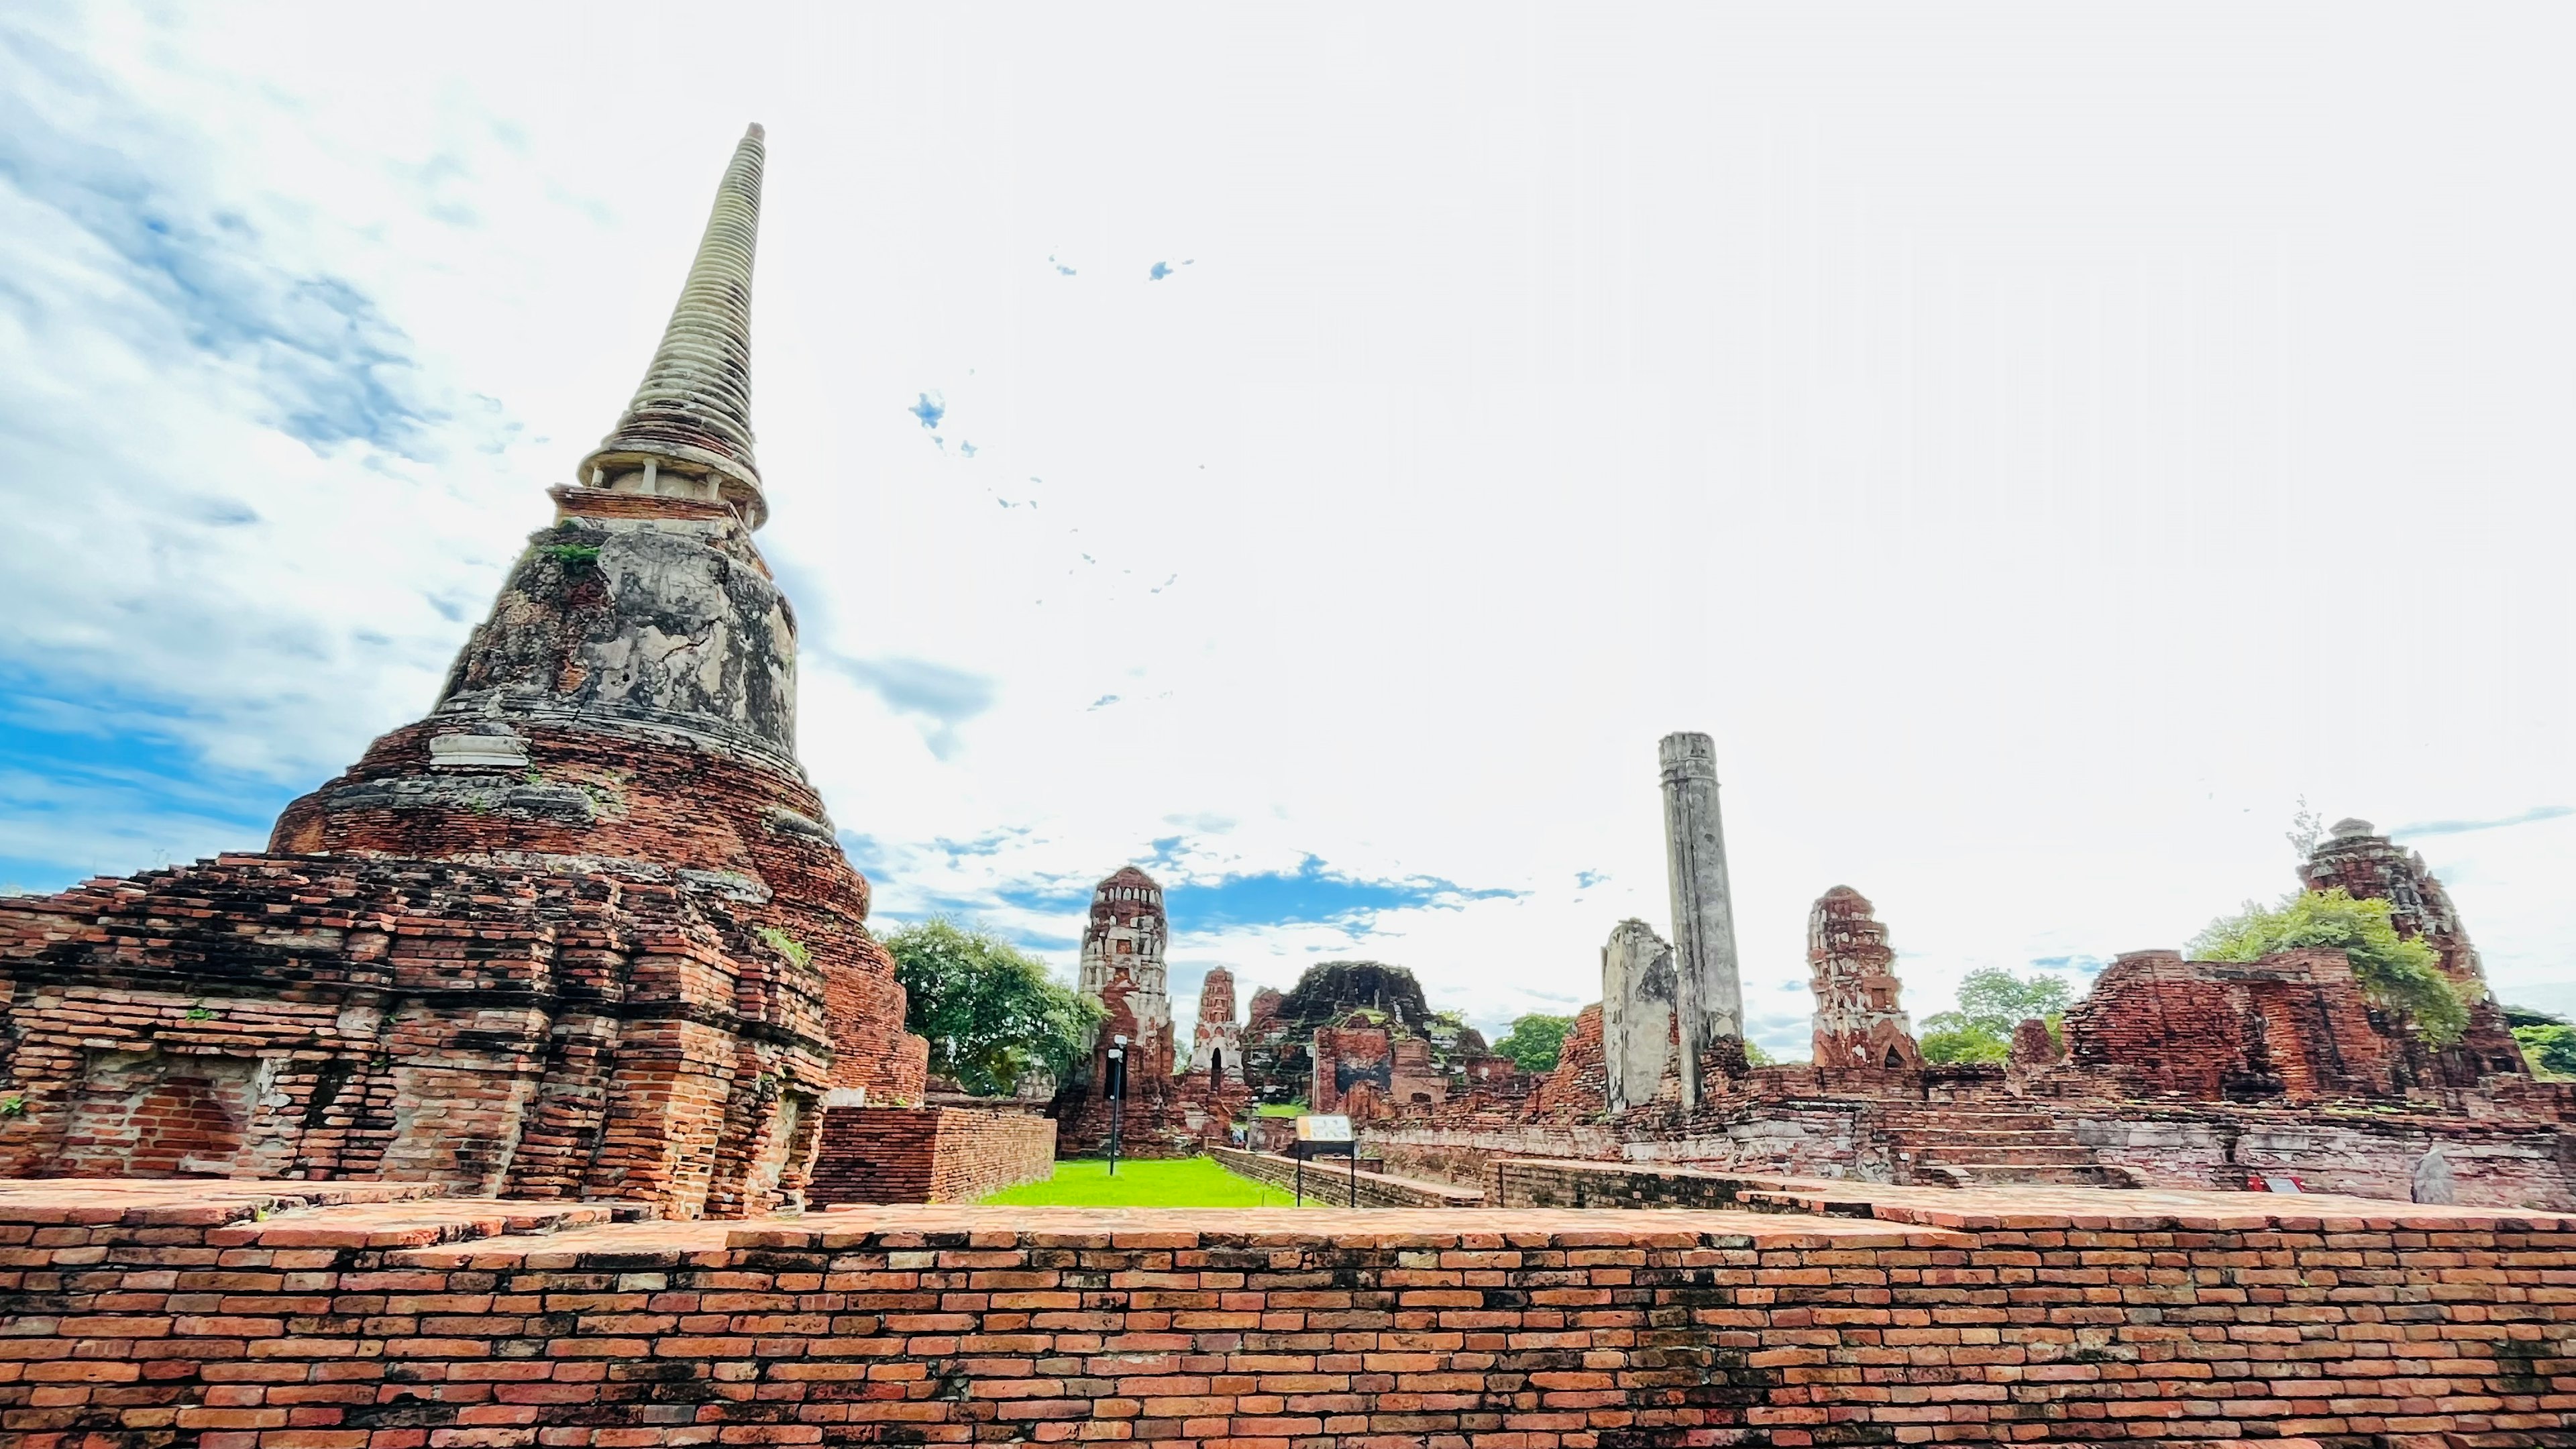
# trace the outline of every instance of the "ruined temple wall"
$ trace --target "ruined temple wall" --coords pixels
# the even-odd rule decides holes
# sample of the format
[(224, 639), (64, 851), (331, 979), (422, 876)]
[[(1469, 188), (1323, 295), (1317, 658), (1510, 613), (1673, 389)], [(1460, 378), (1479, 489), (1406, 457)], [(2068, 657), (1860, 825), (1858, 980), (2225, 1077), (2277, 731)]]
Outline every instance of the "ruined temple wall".
[(2295, 1176), (2307, 1190), (2406, 1200), (2411, 1196), (2415, 1169), (2428, 1150), (2438, 1143), (2452, 1175), (2457, 1203), (2475, 1206), (2576, 1211), (2576, 1134), (2549, 1125), (2500, 1125), (2444, 1118), (2378, 1120), (2359, 1113), (2246, 1112), (2107, 1105), (2064, 1109), (2060, 1119), (2102, 1162), (2128, 1168), (2144, 1187), (2235, 1190), (2257, 1175)]
[[(1600, 1116), (1609, 1110), (1608, 1084), (1611, 1044), (1605, 1037), (1606, 1013), (1604, 1002), (1586, 1006), (1578, 1013), (1561, 1046), (1557, 1065), (1536, 1080), (1523, 1110), (1534, 1119), (1583, 1122)], [(1669, 1034), (1672, 1023), (1668, 1010), (1657, 1024)], [(1633, 1060), (1643, 1060), (1632, 1041), (1627, 1045)]]
[(2063, 1022), (2068, 1058), (2034, 1084), (2043, 1093), (2145, 1097), (2166, 1094), (2210, 1102), (2278, 1098), (2293, 1101), (2399, 1095), (2411, 1081), (2404, 1044), (2377, 1024), (2342, 951), (2306, 950), (2281, 953), (2253, 963), (2186, 961), (2175, 952), (2134, 952), (2119, 957)]
[(1870, 1104), (1867, 1100), (1772, 1101), (1720, 1100), (1699, 1112), (1626, 1136), (1620, 1156), (1636, 1163), (1684, 1163), (1709, 1169), (1768, 1175), (1891, 1181), (1895, 1173), (1886, 1148), (1870, 1130)]
[(431, 861), (572, 874), (608, 873), (637, 882), (680, 886), (720, 898), (757, 929), (773, 929), (810, 954), (822, 971), (835, 1087), (866, 1089), (871, 1100), (921, 1099), (927, 1046), (904, 1031), (905, 1000), (890, 957), (865, 932), (869, 886), (846, 860), (815, 791), (793, 768), (680, 734), (642, 735), (519, 721), (504, 735), (479, 735), (520, 761), (506, 766), (461, 765), (438, 742), (460, 738), (458, 721), (434, 716), (380, 737), (351, 769), (289, 807), (277, 824), (272, 848), (285, 852)]
[(1027, 1113), (956, 1109), (832, 1108), (824, 1115), (821, 1146), (813, 1171), (810, 1199), (815, 1207), (849, 1203), (972, 1203), (1008, 1187), (1049, 1178), (1055, 1158), (1056, 1123)]
[(795, 1199), (810, 1146), (796, 1119), (826, 1085), (821, 973), (769, 948), (721, 902), (665, 886), (447, 864), (233, 856), (0, 905), (0, 985), (8, 994), (10, 1037), (1, 1063), (0, 1173), (354, 1179), (435, 1183), (460, 1192), (650, 1200), (672, 1216), (763, 1211)]
[(1488, 1164), (1496, 1157), (1567, 1158), (1617, 1160), (1621, 1154), (1620, 1140), (1610, 1126), (1513, 1122), (1491, 1122), (1480, 1125), (1439, 1125), (1411, 1122), (1369, 1124), (1360, 1134), (1366, 1154), (1382, 1159), (1389, 1175), (1481, 1189)]

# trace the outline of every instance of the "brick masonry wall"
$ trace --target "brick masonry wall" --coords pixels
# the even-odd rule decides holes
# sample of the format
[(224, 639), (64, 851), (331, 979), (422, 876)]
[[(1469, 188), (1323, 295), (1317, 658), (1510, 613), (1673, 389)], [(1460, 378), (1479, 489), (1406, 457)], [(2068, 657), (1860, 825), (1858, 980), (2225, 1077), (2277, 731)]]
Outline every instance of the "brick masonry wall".
[(732, 899), (735, 914), (796, 941), (821, 975), (835, 1087), (865, 1087), (872, 1098), (921, 1098), (928, 1045), (903, 1031), (907, 1005), (890, 957), (864, 930), (871, 890), (838, 845), (821, 800), (793, 763), (715, 748), (679, 748), (667, 739), (611, 729), (521, 722), (513, 738), (529, 759), (526, 768), (481, 775), (433, 766), (432, 744), (459, 728), (452, 718), (437, 715), (380, 737), (351, 769), (286, 808), (273, 833), (272, 850), (434, 861), (526, 863), (572, 874), (638, 875), (677, 882)]
[(1992, 1203), (1947, 1225), (1724, 1212), (1185, 1212), (890, 1207), (754, 1225), (603, 1223), (572, 1205), (541, 1221), (508, 1203), (360, 1203), (252, 1219), (246, 1202), (0, 1193), (0, 1283), (11, 1312), (0, 1368), (0, 1430), (25, 1449), (181, 1443), (196, 1449), (513, 1449), (517, 1446), (1151, 1441), (1172, 1446), (1571, 1449), (1922, 1442), (2095, 1444), (2267, 1439), (2293, 1449), (2576, 1444), (2576, 1235), (2565, 1220), (2389, 1209), (2301, 1217), (2211, 1208), (2069, 1220)]
[(1496, 1159), (1488, 1164), (1486, 1200), (1497, 1208), (1733, 1208), (1741, 1206), (1745, 1179), (1686, 1168), (1534, 1159)]
[(1805, 1100), (1717, 1097), (1695, 1114), (1640, 1112), (1635, 1121), (1575, 1123), (1489, 1121), (1422, 1124), (1405, 1122), (1373, 1124), (1363, 1133), (1368, 1151), (1382, 1155), (1394, 1173), (1482, 1187), (1489, 1162), (1498, 1157), (1540, 1157), (1584, 1160), (1686, 1162), (1730, 1171), (1832, 1178), (1891, 1177), (1885, 1150), (1865, 1127), (1873, 1102), (1864, 1098)]
[(1055, 1155), (1056, 1123), (1030, 1113), (965, 1109), (831, 1108), (825, 1114), (808, 1199), (815, 1206), (852, 1203), (971, 1203), (1004, 1188), (1051, 1177)]
[(2250, 1174), (2292, 1174), (2310, 1190), (2404, 1199), (2410, 1195), (2416, 1164), (2437, 1140), (2451, 1171), (2456, 1201), (2469, 1205), (2576, 1211), (2576, 1134), (2560, 1127), (2468, 1121), (2429, 1115), (2292, 1113), (2245, 1109), (2066, 1104), (2057, 1105), (2059, 1119), (2104, 1162), (2128, 1167), (2146, 1187), (2241, 1188)]
[[(1485, 1197), (1481, 1190), (1406, 1179), (1368, 1170), (1365, 1160), (1356, 1178), (1357, 1205), (1362, 1208), (1428, 1208), (1481, 1206)], [(1281, 1189), (1293, 1189), (1297, 1181), (1297, 1162), (1287, 1157), (1220, 1147), (1209, 1153), (1230, 1172)], [(1313, 1202), (1348, 1205), (1354, 1185), (1350, 1161), (1340, 1158), (1309, 1160), (1304, 1177), (1305, 1196)]]
[(0, 983), (10, 1030), (0, 1045), (0, 1091), (19, 1106), (0, 1120), (0, 1173), (72, 1172), (108, 1176), (370, 1178), (531, 1197), (634, 1197), (675, 1216), (763, 1213), (792, 1198), (813, 1145), (806, 1105), (824, 1091), (831, 1061), (824, 972), (777, 949), (730, 898), (670, 884), (452, 862), (234, 855), (123, 879), (98, 879), (57, 895), (0, 900)]
[(1364, 1152), (1382, 1159), (1394, 1174), (1418, 1180), (1440, 1181), (1463, 1187), (1482, 1188), (1488, 1164), (1497, 1157), (1617, 1158), (1621, 1147), (1607, 1125), (1583, 1127), (1522, 1123), (1496, 1123), (1478, 1127), (1403, 1124), (1373, 1124), (1362, 1133)]

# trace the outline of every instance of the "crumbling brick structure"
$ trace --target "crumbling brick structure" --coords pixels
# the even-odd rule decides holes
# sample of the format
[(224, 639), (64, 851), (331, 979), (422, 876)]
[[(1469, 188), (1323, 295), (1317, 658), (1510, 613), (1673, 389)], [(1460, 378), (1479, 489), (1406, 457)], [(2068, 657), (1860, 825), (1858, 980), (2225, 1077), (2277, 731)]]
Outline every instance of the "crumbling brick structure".
[(1313, 1066), (1308, 1098), (1312, 1112), (1347, 1115), (1360, 1122), (1375, 1121), (1413, 1110), (1426, 1112), (1446, 1099), (1448, 1082), (1434, 1064), (1429, 1040), (1408, 1032), (1385, 1014), (1361, 1008), (1314, 1033), (1310, 1050)]
[(2133, 1097), (2176, 1095), (2197, 1101), (2314, 1100), (2343, 1097), (2387, 1097), (2402, 1092), (2406, 1069), (2402, 1045), (2374, 1023), (2348, 960), (2340, 950), (2305, 950), (2274, 955), (2252, 963), (2187, 961), (2175, 951), (2125, 953), (2100, 975), (2088, 997), (2065, 1015), (2066, 1081), (2044, 1077), (2060, 1090)]
[(2401, 849), (2363, 820), (2346, 818), (2317, 843), (2299, 873), (2307, 890), (2322, 891), (2339, 888), (2355, 898), (2387, 900), (2398, 932), (2435, 948), (2440, 968), (2471, 1012), (2462, 1040), (2443, 1052), (2439, 1070), (2446, 1080), (2464, 1086), (2492, 1073), (2528, 1074), (2528, 1067), (2486, 980), (2481, 961), (2442, 883), (2432, 874), (2419, 853)]
[(1181, 1074), (1204, 1077), (1211, 1089), (1244, 1082), (1243, 1033), (1236, 1020), (1235, 983), (1231, 972), (1223, 967), (1209, 968), (1200, 988), (1199, 1009), (1188, 1059), (1176, 1068)]
[(751, 537), (768, 513), (748, 427), (749, 291), (764, 147), (757, 126), (738, 147), (666, 335), (627, 414), (555, 498), (556, 523), (533, 537), (425, 719), (382, 736), (351, 769), (285, 809), (265, 855), (240, 855), (6, 904), (0, 938), (11, 1031), (0, 1086), (20, 1107), (0, 1120), (0, 1168), (128, 1174), (386, 1178), (529, 1196), (642, 1198), (670, 1215), (741, 1214), (795, 1200), (826, 1095), (919, 1097), (926, 1044), (903, 1034), (904, 1002), (889, 959), (863, 929), (869, 900), (794, 752), (795, 621)]
[(1835, 886), (1814, 904), (1809, 921), (1808, 956), (1814, 997), (1812, 1065), (1825, 1071), (1900, 1072), (1919, 1069), (1923, 1063), (1907, 1014), (1898, 1006), (1899, 984), (1885, 926), (1876, 921), (1870, 902), (1848, 886)]

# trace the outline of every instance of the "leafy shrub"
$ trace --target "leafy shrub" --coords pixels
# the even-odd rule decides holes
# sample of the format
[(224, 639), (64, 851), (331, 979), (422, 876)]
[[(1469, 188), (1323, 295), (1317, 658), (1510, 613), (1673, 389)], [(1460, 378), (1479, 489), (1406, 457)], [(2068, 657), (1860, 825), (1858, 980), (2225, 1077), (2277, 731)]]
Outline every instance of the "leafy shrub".
[(2249, 962), (2275, 952), (2304, 948), (2344, 949), (2366, 996), (2386, 1010), (2409, 1021), (2427, 1043), (2438, 1048), (2457, 1042), (2467, 1023), (2467, 1007), (2438, 968), (2439, 954), (2425, 942), (2398, 934), (2389, 901), (2356, 898), (2339, 887), (2323, 892), (2294, 892), (2274, 908), (2249, 901), (2240, 912), (2215, 920), (2189, 943), (2188, 952), (2197, 959)]
[(2012, 1032), (2023, 1020), (2040, 1019), (2055, 1036), (2071, 1000), (2071, 988), (2063, 978), (2044, 973), (2021, 979), (2003, 968), (1987, 967), (1968, 972), (1958, 988), (1956, 1009), (1926, 1016), (1918, 1043), (1925, 1061), (1937, 1064), (2000, 1062), (2008, 1060)]
[(2513, 1027), (2513, 1034), (2522, 1047), (2528, 1062), (2537, 1074), (2553, 1077), (2576, 1077), (2576, 1026), (2556, 1024)]
[(1105, 1013), (1100, 1004), (1051, 979), (1044, 965), (990, 932), (942, 917), (888, 931), (879, 939), (896, 960), (898, 981), (908, 991), (907, 1029), (930, 1042), (930, 1071), (953, 1079), (979, 1096), (1009, 1094), (1026, 1072), (1039, 1068), (1063, 1080), (1089, 1052)]
[(1493, 1043), (1495, 1053), (1511, 1058), (1522, 1070), (1538, 1073), (1551, 1071), (1560, 1061), (1563, 1043), (1574, 1023), (1571, 1017), (1534, 1013), (1515, 1018), (1506, 1034)]
[(812, 960), (811, 951), (791, 934), (776, 926), (763, 926), (758, 933), (761, 939), (801, 968), (810, 967)]

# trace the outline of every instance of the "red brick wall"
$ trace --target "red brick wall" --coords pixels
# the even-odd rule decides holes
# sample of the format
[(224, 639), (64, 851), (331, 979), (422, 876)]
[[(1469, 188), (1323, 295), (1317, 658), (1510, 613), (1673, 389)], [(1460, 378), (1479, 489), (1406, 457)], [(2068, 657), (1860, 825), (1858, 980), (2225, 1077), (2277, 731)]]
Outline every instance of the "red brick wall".
[(2283, 1099), (2303, 1102), (2339, 1096), (2388, 1096), (2402, 1090), (2405, 1064), (2401, 1044), (2377, 1029), (2342, 951), (2287, 951), (2254, 963), (2184, 961), (2177, 952), (2139, 952), (2122, 955), (2097, 981), (2087, 998), (2064, 1017), (2068, 1059), (2058, 1073), (2068, 1092), (2140, 1097), (2172, 1093), (2196, 1101)]
[(1050, 1178), (1055, 1158), (1056, 1122), (1030, 1113), (963, 1109), (831, 1108), (825, 1114), (808, 1197), (813, 1206), (849, 1203), (972, 1203), (1003, 1188)]
[(687, 874), (704, 883), (741, 882), (737, 909), (754, 927), (780, 930), (806, 950), (823, 977), (834, 1087), (866, 1087), (872, 1100), (922, 1098), (927, 1044), (904, 1034), (905, 1001), (889, 955), (864, 930), (871, 892), (832, 836), (822, 800), (792, 764), (728, 750), (683, 748), (648, 735), (515, 722), (530, 761), (524, 773), (486, 777), (436, 769), (429, 763), (431, 738), (459, 728), (456, 719), (436, 715), (378, 738), (355, 766), (287, 808), (274, 829), (273, 850), (437, 861), (540, 861), (620, 873), (639, 867), (664, 876)]
[(821, 970), (783, 954), (723, 897), (656, 883), (462, 864), (352, 858), (232, 856), (48, 896), (0, 900), (0, 980), (11, 1032), (0, 1044), (0, 1092), (20, 1105), (0, 1120), (0, 1172), (384, 1179), (534, 1197), (619, 1197), (653, 1202), (672, 1216), (769, 1211), (798, 1189), (813, 1139), (802, 1106), (824, 1091), (828, 1056)]
[(2127, 1168), (2144, 1187), (2242, 1189), (2253, 1174), (2294, 1176), (2309, 1190), (2401, 1199), (2410, 1197), (2416, 1164), (2438, 1141), (2453, 1178), (2455, 1202), (2475, 1206), (2576, 1212), (2576, 1134), (2534, 1122), (2465, 1120), (2425, 1111), (2402, 1113), (2302, 1113), (2175, 1103), (2053, 1103), (2053, 1114), (2105, 1163)]
[(1735, 1212), (1261, 1211), (1232, 1215), (1027, 1209), (868, 1209), (795, 1224), (576, 1226), (555, 1235), (476, 1241), (476, 1209), (340, 1208), (250, 1222), (224, 1208), (49, 1207), (0, 1205), (0, 1284), (13, 1313), (0, 1368), (0, 1428), (29, 1449), (167, 1443), (202, 1449), (404, 1449), (1137, 1440), (1176, 1446), (1490, 1446), (1499, 1449), (1928, 1442), (2093, 1444), (2264, 1439), (2291, 1446), (2565, 1445), (2576, 1441), (2576, 1237), (2561, 1221), (2418, 1215), (2148, 1214), (1964, 1228)]

